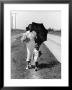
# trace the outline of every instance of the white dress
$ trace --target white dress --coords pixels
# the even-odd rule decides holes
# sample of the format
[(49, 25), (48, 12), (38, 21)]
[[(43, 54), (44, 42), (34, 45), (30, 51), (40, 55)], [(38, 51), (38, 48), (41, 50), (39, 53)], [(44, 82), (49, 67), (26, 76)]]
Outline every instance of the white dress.
[(34, 39), (36, 36), (36, 32), (33, 31), (33, 32), (26, 31), (28, 32), (24, 33), (22, 39), (30, 38), (28, 39), (31, 39), (27, 42), (26, 40), (27, 53), (27, 60), (25, 61), (30, 61), (31, 58), (32, 60), (33, 56), (33, 52), (35, 47), (35, 43)]

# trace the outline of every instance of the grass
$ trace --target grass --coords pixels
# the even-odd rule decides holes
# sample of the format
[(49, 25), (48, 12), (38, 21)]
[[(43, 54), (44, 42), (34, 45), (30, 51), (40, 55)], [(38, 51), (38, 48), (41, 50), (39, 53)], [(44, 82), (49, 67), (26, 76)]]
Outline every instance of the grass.
[(61, 31), (52, 31), (48, 33), (50, 34), (57, 35), (57, 36), (61, 36)]
[[(12, 36), (17, 34), (24, 33), (26, 31), (24, 30), (16, 29), (14, 30), (14, 29), (10, 31), (12, 31), (11, 34)], [(58, 35), (56, 36), (61, 36), (61, 31), (50, 31), (49, 34)]]
[(26, 31), (24, 30), (16, 29), (12, 29), (11, 32), (12, 37), (13, 36), (18, 34), (23, 33)]

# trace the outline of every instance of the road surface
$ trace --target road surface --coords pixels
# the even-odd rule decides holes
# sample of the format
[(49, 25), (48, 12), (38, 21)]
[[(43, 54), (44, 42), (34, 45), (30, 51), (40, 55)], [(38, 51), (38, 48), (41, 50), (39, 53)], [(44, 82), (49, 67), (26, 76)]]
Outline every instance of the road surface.
[(50, 48), (49, 49), (57, 59), (60, 63), (61, 61), (61, 37), (59, 36), (48, 34), (47, 39), (47, 41), (43, 43), (48, 47), (46, 48)]
[(25, 59), (26, 57), (26, 46), (24, 42), (23, 45), (20, 41), (20, 39), (19, 37), (16, 41), (15, 38), (12, 37), (11, 40), (11, 78), (14, 79), (60, 79), (61, 77), (61, 63), (59, 62), (58, 61), (54, 55), (52, 54), (47, 46), (48, 45), (42, 44), (40, 48), (40, 49), (42, 53), (41, 57), (38, 58), (39, 66), (39, 70), (37, 71), (38, 72), (34, 71), (34, 68), (27, 70), (25, 69), (27, 64)]

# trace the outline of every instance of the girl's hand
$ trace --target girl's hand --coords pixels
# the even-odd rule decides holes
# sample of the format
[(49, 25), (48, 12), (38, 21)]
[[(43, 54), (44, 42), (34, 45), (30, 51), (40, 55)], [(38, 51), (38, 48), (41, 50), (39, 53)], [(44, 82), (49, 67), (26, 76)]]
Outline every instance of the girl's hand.
[(23, 42), (26, 38), (26, 35), (24, 33), (21, 39), (22, 44)]

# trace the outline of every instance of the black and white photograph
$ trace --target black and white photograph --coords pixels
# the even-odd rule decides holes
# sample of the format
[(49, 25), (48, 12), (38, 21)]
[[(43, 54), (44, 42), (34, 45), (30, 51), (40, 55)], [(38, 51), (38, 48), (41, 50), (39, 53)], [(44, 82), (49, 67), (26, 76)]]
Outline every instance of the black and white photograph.
[(61, 77), (61, 11), (45, 11), (36, 10), (32, 11), (11, 11), (11, 78), (14, 79), (60, 79)]
[[(65, 45), (62, 44), (69, 42), (67, 41), (68, 39), (68, 5), (52, 5), (52, 3), (50, 7), (50, 5), (41, 4), (39, 5), (35, 4), (30, 5), (22, 4), (6, 4), (4, 8), (4, 25), (5, 33), (4, 31), (5, 38), (4, 36), (5, 42), (5, 58), (4, 64), (5, 66), (4, 71), (5, 69), (5, 74), (4, 78), (5, 80), (5, 84), (8, 85), (12, 86), (12, 84), (14, 85), (16, 79), (17, 81), (16, 85), (18, 85), (18, 87), (22, 79), (22, 82), (21, 87), (22, 85), (26, 85), (29, 82), (29, 86), (33, 84), (35, 81), (27, 81), (30, 80), (37, 80), (36, 83), (37, 85), (40, 84), (41, 86), (41, 83), (38, 83), (37, 84), (38, 80), (48, 80), (46, 81), (46, 85), (48, 84), (50, 85), (52, 81), (49, 83), (47, 83), (51, 80), (53, 80), (53, 85), (54, 83), (54, 79), (56, 83), (57, 82), (57, 81), (62, 84), (61, 81), (64, 77), (64, 79), (65, 81), (67, 76), (67, 69), (64, 69), (67, 68), (68, 62), (67, 55), (67, 51), (65, 51), (67, 47), (67, 44)], [(8, 78), (8, 81), (12, 80), (10, 83), (6, 83), (6, 82)], [(65, 63), (65, 67), (64, 68), (63, 66)], [(27, 82), (25, 83), (24, 84), (23, 82)], [(8, 52), (6, 52), (7, 49)], [(65, 78), (64, 76), (66, 74)], [(64, 39), (67, 38), (66, 40)], [(8, 61), (8, 65), (7, 63)], [(18, 81), (19, 79), (20, 81)]]

